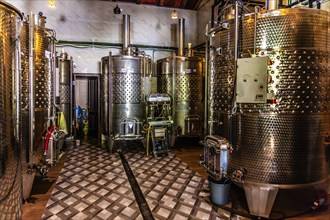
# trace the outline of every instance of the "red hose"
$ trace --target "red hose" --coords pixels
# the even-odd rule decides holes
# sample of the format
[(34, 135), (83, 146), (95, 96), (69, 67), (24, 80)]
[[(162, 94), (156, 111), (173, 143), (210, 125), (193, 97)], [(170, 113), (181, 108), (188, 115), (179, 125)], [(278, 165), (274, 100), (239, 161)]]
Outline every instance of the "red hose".
[(57, 126), (52, 126), (48, 128), (46, 138), (44, 145), (44, 154), (46, 155), (48, 151), (49, 140), (50, 140), (52, 134), (56, 127)]

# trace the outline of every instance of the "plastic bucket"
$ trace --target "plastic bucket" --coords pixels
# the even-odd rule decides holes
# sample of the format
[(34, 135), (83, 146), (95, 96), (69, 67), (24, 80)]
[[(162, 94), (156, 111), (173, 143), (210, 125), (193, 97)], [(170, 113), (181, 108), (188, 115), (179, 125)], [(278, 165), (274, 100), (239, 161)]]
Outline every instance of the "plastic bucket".
[(210, 177), (208, 178), (209, 182), (210, 194), (210, 198), (211, 202), (217, 205), (223, 205), (227, 203), (228, 203), (229, 196), (230, 192), (230, 182), (225, 184), (221, 181), (213, 179), (215, 178)]

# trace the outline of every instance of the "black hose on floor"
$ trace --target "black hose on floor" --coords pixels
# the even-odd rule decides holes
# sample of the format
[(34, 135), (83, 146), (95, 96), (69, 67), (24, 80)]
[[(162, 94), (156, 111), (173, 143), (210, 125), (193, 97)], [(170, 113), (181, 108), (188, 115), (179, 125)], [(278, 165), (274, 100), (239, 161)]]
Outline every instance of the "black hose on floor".
[(125, 171), (133, 191), (134, 195), (139, 207), (141, 214), (145, 220), (154, 220), (154, 218), (153, 216), (146, 200), (132, 171), (125, 157), (122, 152), (123, 151), (118, 151), (119, 155)]

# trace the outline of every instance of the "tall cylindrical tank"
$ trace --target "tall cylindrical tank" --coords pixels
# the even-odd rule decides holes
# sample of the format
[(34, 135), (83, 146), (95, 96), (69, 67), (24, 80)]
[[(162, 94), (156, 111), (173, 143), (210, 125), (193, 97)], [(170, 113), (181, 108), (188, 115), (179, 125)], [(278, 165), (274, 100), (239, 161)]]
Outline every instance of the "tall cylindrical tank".
[(0, 3), (0, 39), (1, 37), (0, 46), (0, 104), (0, 189), (0, 219), (20, 219), (22, 215), (22, 199), (20, 157), (20, 147), (19, 143), (20, 135), (19, 121), (20, 115), (20, 97), (19, 93), (20, 89), (20, 74), (19, 76), (20, 55), (19, 34), (20, 24), (22, 20), (21, 13), (12, 6), (2, 1)]
[(23, 198), (25, 199), (29, 198), (34, 179), (35, 172), (33, 168), (33, 164), (37, 164), (42, 159), (43, 151), (43, 136), (49, 124), (50, 118), (54, 115), (53, 108), (53, 81), (54, 83), (53, 71), (50, 60), (52, 59), (51, 55), (46, 52), (51, 43), (48, 41), (45, 26), (45, 17), (41, 15), (43, 14), (35, 15), (31, 13), (24, 22), (21, 31), (21, 36), (20, 40), (22, 46), (21, 79), (22, 86), (21, 95), (21, 107), (22, 111), (21, 124), (22, 136), (21, 136), (23, 180)]
[(47, 59), (45, 55), (47, 47), (47, 42), (45, 24), (45, 17), (41, 16), (36, 16), (33, 37), (34, 39), (33, 44), (34, 58), (33, 56), (34, 74), (34, 83), (35, 87), (34, 90), (35, 94), (30, 94), (30, 96), (33, 96), (35, 100), (34, 105), (35, 117), (34, 146), (42, 145), (42, 138), (44, 133), (47, 128), (48, 116), (48, 110), (51, 103), (49, 103), (48, 91), (48, 87), (51, 83), (47, 73)]
[[(256, 199), (256, 194), (252, 195), (253, 188), (260, 187), (253, 192), (263, 193), (263, 189), (284, 188), (294, 188), (317, 185), (327, 180), (327, 174), (325, 152), (325, 137), (330, 134), (330, 100), (329, 49), (328, 23), (329, 13), (320, 10), (296, 9), (281, 9), (261, 13), (242, 16), (242, 20), (239, 33), (238, 53), (241, 58), (249, 58), (255, 49), (257, 57), (268, 57), (268, 72), (266, 69), (266, 96), (254, 92), (265, 87), (252, 87), (245, 93), (254, 99), (266, 97), (265, 103), (244, 101), (238, 101), (238, 97), (249, 80), (248, 70), (239, 77), (235, 73), (234, 59), (235, 31), (234, 19), (226, 21), (230, 25), (222, 25), (221, 29), (210, 34), (211, 44), (209, 86), (209, 121), (211, 125), (211, 133), (219, 135), (228, 139), (234, 147), (234, 152), (229, 156), (228, 167), (229, 174), (240, 168), (244, 170), (244, 186), (248, 199), (251, 214), (267, 217), (267, 214), (250, 205), (250, 198)], [(251, 78), (252, 83), (257, 82), (259, 78)], [(238, 71), (242, 73), (242, 66), (238, 64)]]
[(126, 14), (123, 17), (123, 55), (113, 55), (110, 53), (108, 57), (103, 57), (101, 61), (101, 108), (101, 117), (102, 119), (101, 130), (103, 138), (107, 140), (111, 151), (115, 140), (127, 140), (138, 139), (143, 140), (144, 136), (142, 132), (144, 123), (146, 116), (146, 111), (145, 96), (149, 94), (151, 89), (151, 59), (144, 52), (140, 53), (136, 51), (133, 52), (130, 46), (130, 16)]
[(60, 108), (63, 112), (66, 120), (68, 135), (72, 137), (72, 130), (73, 132), (72, 123), (73, 118), (72, 89), (73, 66), (73, 62), (72, 59), (69, 59), (68, 54), (64, 53), (62, 53), (60, 58), (59, 61), (59, 86), (60, 104)]
[(102, 128), (102, 134), (108, 137), (122, 134), (121, 129), (121, 123), (124, 118), (135, 119), (138, 121), (143, 122), (145, 118), (144, 84), (144, 77), (151, 74), (144, 71), (151, 70), (149, 66), (146, 70), (144, 66), (150, 64), (150, 58), (142, 56), (117, 55), (113, 56), (102, 57), (101, 91), (101, 108)]
[(162, 59), (157, 61), (157, 89), (158, 93), (165, 93), (171, 95), (173, 102), (173, 111), (174, 129), (175, 135), (184, 136), (202, 136), (203, 100), (203, 62), (202, 58), (196, 57), (175, 56)]
[(46, 50), (45, 55), (46, 53), (46, 58), (47, 62), (46, 66), (47, 74), (47, 85), (48, 106), (48, 127), (55, 124), (56, 117), (55, 116), (56, 112), (55, 111), (55, 99), (56, 93), (55, 95), (56, 85), (56, 59), (55, 61), (56, 53), (56, 33), (54, 30), (50, 29), (46, 29), (47, 33)]

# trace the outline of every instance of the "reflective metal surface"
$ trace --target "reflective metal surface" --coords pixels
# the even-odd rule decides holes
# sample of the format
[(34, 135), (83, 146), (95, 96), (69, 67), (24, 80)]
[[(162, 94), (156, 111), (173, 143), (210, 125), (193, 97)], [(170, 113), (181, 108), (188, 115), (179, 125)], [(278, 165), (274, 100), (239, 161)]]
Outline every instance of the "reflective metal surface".
[(19, 141), (20, 129), (19, 127), (20, 109), (19, 102), (20, 104), (19, 89), (20, 89), (19, 66), (20, 61), (19, 58), (20, 54), (19, 37), (19, 31), (21, 20), (20, 15), (17, 10), (10, 5), (0, 1), (0, 36), (1, 40), (0, 47), (0, 85), (1, 83), (0, 92), (0, 187), (0, 219), (20, 219), (22, 215), (22, 201), (20, 157), (20, 148)]
[[(145, 118), (144, 85), (144, 77), (150, 75), (150, 59), (143, 56), (127, 56), (117, 55), (102, 58), (101, 90), (101, 102), (102, 134), (109, 137), (110, 136), (114, 137), (122, 134), (121, 133), (121, 123), (124, 118), (128, 118), (135, 119), (140, 122), (143, 122)], [(109, 65), (109, 57), (110, 57), (110, 68)]]
[[(29, 26), (27, 22), (23, 22), (22, 25), (20, 38), (21, 52), (21, 117), (21, 131), (25, 131), (21, 133), (21, 144), (22, 148), (21, 150), (22, 160), (23, 164), (29, 162), (30, 159), (29, 140), (30, 129), (29, 124), (29, 30)], [(23, 171), (26, 170), (22, 166)]]
[[(195, 57), (182, 57), (178, 56), (174, 58), (172, 57), (165, 58), (157, 61), (157, 89), (158, 93), (166, 93), (170, 95), (174, 101), (173, 105), (174, 121), (175, 131), (176, 135), (193, 136), (198, 136), (202, 135), (203, 102), (203, 62), (201, 58)], [(173, 94), (173, 88), (175, 88), (175, 92)], [(174, 75), (175, 79), (173, 82), (173, 75)]]
[[(228, 167), (230, 173), (241, 167), (246, 169), (245, 181), (270, 184), (304, 184), (316, 182), (327, 179), (327, 175), (324, 144), (326, 134), (330, 133), (330, 92), (329, 57), (327, 49), (329, 44), (328, 31), (328, 12), (311, 9), (280, 9), (258, 15), (256, 40), (257, 56), (269, 56), (269, 68), (268, 99), (273, 103), (263, 104), (240, 104), (235, 107), (233, 101), (234, 81), (235, 83), (233, 60), (234, 49), (233, 45), (234, 25), (230, 25), (228, 30), (224, 29), (218, 32), (211, 38), (213, 49), (210, 54), (210, 63), (211, 67), (209, 85), (209, 122), (212, 122), (212, 133), (220, 135), (232, 141), (235, 151), (230, 155)], [(254, 46), (254, 15), (252, 14), (243, 18), (243, 28), (240, 34), (239, 58), (250, 57)], [(236, 110), (236, 114), (230, 115), (231, 110)], [(232, 24), (233, 20), (228, 22)]]
[(60, 106), (61, 111), (63, 111), (65, 118), (69, 137), (72, 133), (72, 77), (73, 71), (72, 67), (73, 67), (72, 63), (73, 61), (69, 59), (67, 54), (65, 53), (61, 54), (61, 58), (59, 60), (59, 67), (60, 71), (59, 84)]
[(34, 40), (33, 44), (34, 52), (34, 60), (33, 66), (34, 64), (35, 86), (35, 94), (29, 95), (34, 96), (35, 100), (35, 116), (34, 149), (42, 149), (42, 140), (43, 132), (47, 129), (48, 109), (50, 104), (47, 90), (50, 83), (47, 72), (47, 60), (45, 54), (47, 47), (46, 42), (45, 21), (45, 17), (38, 17), (40, 23), (34, 27)]
[[(52, 30), (48, 29), (48, 35), (49, 35), (46, 40), (46, 60), (47, 86), (48, 106), (48, 118), (53, 120), (54, 124), (55, 122), (54, 117), (56, 116), (55, 109), (55, 88), (56, 88), (55, 84), (56, 78), (55, 80), (56, 73), (55, 75), (56, 69), (55, 61), (56, 51), (56, 45), (55, 32)], [(51, 126), (52, 125), (51, 120), (48, 120), (48, 124), (47, 127)]]
[(109, 102), (108, 104), (109, 98), (109, 83), (108, 79), (109, 75), (109, 57), (103, 57), (101, 63), (101, 67), (100, 86), (100, 92), (101, 112), (100, 110), (101, 118), (101, 131), (102, 135), (107, 136), (109, 135), (109, 108), (108, 110)]

